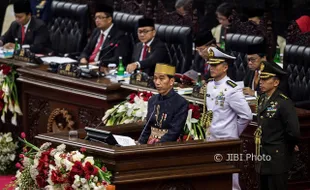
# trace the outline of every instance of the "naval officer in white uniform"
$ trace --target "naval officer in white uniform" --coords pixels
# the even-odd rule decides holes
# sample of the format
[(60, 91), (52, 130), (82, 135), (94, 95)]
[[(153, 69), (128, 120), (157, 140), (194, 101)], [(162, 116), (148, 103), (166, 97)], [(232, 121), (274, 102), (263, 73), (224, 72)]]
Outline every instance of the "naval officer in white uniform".
[[(242, 88), (238, 87), (236, 83), (227, 76), (228, 64), (234, 60), (235, 58), (214, 47), (210, 47), (208, 50), (209, 54), (209, 58), (208, 62), (210, 66), (210, 71), (212, 79), (208, 82), (207, 86), (206, 95), (206, 101), (208, 117), (207, 132), (206, 136), (208, 141), (212, 141), (216, 140), (232, 138), (238, 138), (249, 123), (252, 119), (252, 113), (243, 93)], [(240, 190), (238, 174), (233, 174), (233, 190)]]

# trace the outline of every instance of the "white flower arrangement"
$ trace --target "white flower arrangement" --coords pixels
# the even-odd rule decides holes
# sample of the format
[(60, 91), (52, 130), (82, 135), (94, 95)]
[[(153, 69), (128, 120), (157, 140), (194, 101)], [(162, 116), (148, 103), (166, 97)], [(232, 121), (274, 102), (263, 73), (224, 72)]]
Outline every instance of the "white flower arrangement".
[(12, 66), (4, 64), (0, 64), (0, 111), (2, 111), (1, 118), (2, 123), (6, 123), (6, 114), (7, 114), (9, 110), (13, 115), (11, 119), (11, 123), (16, 126), (17, 126), (17, 117), (18, 115), (22, 115), (22, 112), (19, 105), (17, 89), (16, 84), (16, 72), (12, 67)]
[(149, 92), (140, 92), (136, 94), (134, 93), (133, 93), (129, 96), (129, 100), (127, 100), (121, 103), (106, 111), (106, 112), (102, 120), (106, 126), (112, 126), (116, 125), (132, 123), (145, 120), (147, 113), (148, 100), (152, 97), (153, 94)]
[(10, 133), (0, 133), (0, 173), (2, 173), (4, 174), (8, 172), (7, 170), (8, 170), (14, 161), (16, 156), (16, 150), (18, 147), (17, 142), (14, 142), (12, 136), (13, 135), (9, 132)]

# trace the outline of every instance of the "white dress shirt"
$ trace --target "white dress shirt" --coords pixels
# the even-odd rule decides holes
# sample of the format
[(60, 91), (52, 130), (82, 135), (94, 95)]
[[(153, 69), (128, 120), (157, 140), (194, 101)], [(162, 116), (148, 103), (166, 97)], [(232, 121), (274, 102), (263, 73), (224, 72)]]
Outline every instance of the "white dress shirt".
[[(113, 23), (111, 26), (104, 31), (101, 30), (100, 33), (101, 34), (105, 35), (104, 36), (103, 45), (106, 39), (107, 38), (108, 38), (109, 33), (112, 27), (113, 27)], [(99, 61), (99, 56), (101, 51), (102, 45), (100, 48), (100, 52), (99, 50), (96, 56), (94, 61), (96, 62)], [(96, 47), (100, 40), (101, 35), (99, 35), (98, 40), (97, 38), (97, 42), (95, 46)]]
[[(147, 45), (149, 48), (152, 42), (153, 42), (154, 38), (152, 39), (147, 43), (145, 43), (147, 44), (143, 43), (142, 49), (140, 53), (140, 56), (139, 61), (142, 61), (143, 55), (144, 46)], [(140, 68), (140, 62), (134, 62), (137, 64), (137, 68)]]

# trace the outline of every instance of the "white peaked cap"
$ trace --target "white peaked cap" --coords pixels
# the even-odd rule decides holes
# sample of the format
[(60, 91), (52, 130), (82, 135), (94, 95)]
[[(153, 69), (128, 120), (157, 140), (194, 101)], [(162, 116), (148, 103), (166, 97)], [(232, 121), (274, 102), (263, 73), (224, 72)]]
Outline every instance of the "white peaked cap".
[(219, 50), (218, 48), (214, 47), (209, 47), (208, 50), (209, 58), (213, 58), (228, 59), (236, 59), (236, 57), (232, 56), (229, 55)]

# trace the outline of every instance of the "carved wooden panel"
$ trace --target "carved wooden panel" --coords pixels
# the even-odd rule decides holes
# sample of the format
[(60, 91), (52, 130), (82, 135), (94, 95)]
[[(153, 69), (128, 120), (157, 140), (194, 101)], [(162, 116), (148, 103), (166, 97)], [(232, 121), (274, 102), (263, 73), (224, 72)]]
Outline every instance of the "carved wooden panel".
[(50, 105), (47, 99), (41, 98), (43, 97), (33, 96), (29, 95), (28, 102), (28, 107), (27, 114), (28, 112), (27, 119), (28, 122), (26, 123), (29, 125), (24, 127), (29, 129), (29, 131), (25, 131), (28, 135), (29, 133), (29, 138), (28, 140), (32, 141), (35, 135), (38, 135), (36, 134), (40, 133), (40, 126), (39, 128), (40, 120), (44, 117), (48, 117), (48, 116), (50, 113)]
[(101, 121), (102, 115), (99, 110), (86, 108), (80, 108), (79, 111), (78, 116), (81, 123), (88, 127), (92, 127), (94, 128), (101, 124)]
[(309, 169), (309, 142), (305, 141), (302, 141), (299, 145), (299, 152), (295, 154), (295, 157), (293, 166), (289, 173), (289, 179), (293, 181), (300, 180), (310, 180)]
[[(258, 189), (258, 180), (257, 175), (255, 171), (255, 162), (251, 160), (248, 160), (244, 159), (244, 160), (241, 164), (242, 171), (239, 176), (240, 185), (242, 189), (246, 189), (249, 190), (254, 189)], [(249, 137), (245, 137), (244, 139), (243, 137), (242, 151), (243, 155), (250, 154), (254, 152), (255, 152), (255, 144), (253, 138)]]

